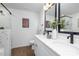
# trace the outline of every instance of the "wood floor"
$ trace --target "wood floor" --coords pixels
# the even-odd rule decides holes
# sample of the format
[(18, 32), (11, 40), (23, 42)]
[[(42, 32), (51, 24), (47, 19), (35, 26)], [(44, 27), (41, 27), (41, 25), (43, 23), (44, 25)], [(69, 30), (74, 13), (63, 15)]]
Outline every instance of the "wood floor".
[(31, 47), (32, 46), (25, 46), (23, 47), (13, 48), (11, 51), (12, 56), (35, 56), (34, 52)]

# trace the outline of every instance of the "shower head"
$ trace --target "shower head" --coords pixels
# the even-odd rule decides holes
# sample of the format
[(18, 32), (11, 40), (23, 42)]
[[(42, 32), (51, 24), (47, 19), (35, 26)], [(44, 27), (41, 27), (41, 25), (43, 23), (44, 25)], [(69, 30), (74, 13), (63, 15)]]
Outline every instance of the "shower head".
[(4, 15), (3, 11), (1, 10), (0, 9), (0, 14), (3, 15)]
[(3, 13), (2, 9), (1, 11), (0, 9), (0, 13)]

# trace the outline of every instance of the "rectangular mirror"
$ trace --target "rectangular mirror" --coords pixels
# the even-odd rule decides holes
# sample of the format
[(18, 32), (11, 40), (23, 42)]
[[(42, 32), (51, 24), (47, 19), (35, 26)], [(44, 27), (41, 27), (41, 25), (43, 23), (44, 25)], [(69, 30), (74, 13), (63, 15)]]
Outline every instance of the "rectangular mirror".
[(79, 31), (79, 3), (60, 3), (59, 6), (59, 10), (58, 8), (59, 12), (58, 10), (59, 16), (59, 22), (60, 26), (58, 27), (60, 27), (59, 31), (62, 32), (71, 32), (78, 33)]
[(45, 11), (45, 30), (47, 31), (51, 31), (52, 33), (52, 28), (50, 27), (49, 22), (54, 21), (52, 20), (56, 20), (56, 10), (55, 12), (56, 8), (56, 4), (54, 3), (52, 3), (51, 7), (47, 8), (49, 9)]

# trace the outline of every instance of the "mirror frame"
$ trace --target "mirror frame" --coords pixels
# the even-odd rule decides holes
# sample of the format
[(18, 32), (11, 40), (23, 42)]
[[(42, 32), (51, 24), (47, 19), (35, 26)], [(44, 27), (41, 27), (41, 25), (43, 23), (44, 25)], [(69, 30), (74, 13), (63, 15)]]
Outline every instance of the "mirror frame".
[[(58, 25), (58, 32), (60, 33), (71, 34), (79, 35), (79, 32), (75, 32), (74, 30), (74, 32), (66, 31), (60, 31), (60, 25)], [(60, 10), (61, 6), (61, 3), (58, 3), (57, 6), (58, 10), (57, 8), (58, 16), (58, 23), (60, 23), (60, 18), (61, 8)]]
[[(54, 8), (55, 10), (54, 14), (56, 15), (53, 17), (55, 17), (55, 21), (58, 21), (56, 20), (57, 16), (57, 3), (54, 3), (51, 5), (56, 7)], [(44, 18), (44, 22), (45, 22), (44, 24), (46, 24), (46, 16), (46, 12), (50, 9), (49, 7), (48, 10), (45, 10), (44, 16), (45, 14)], [(44, 27), (44, 35), (46, 31), (47, 31), (45, 25)], [(49, 30), (48, 32), (53, 32)]]

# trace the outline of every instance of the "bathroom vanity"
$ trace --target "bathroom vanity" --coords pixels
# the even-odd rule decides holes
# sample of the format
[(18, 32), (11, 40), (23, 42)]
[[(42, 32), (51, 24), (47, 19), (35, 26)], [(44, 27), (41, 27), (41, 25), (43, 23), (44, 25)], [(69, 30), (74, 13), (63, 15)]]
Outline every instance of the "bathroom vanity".
[(54, 55), (52, 56), (59, 55), (57, 53), (49, 48), (47, 44), (46, 43), (45, 45), (46, 41), (43, 41), (42, 38), (45, 39), (45, 38), (41, 36), (40, 38), (38, 35), (37, 35), (35, 39), (35, 55), (38, 56), (49, 56)]
[(48, 39), (43, 35), (35, 35), (35, 44), (34, 42), (35, 48), (35, 55), (38, 56), (79, 56), (79, 50), (78, 46), (77, 48), (75, 44), (71, 44), (70, 45), (69, 40), (63, 38), (63, 36), (61, 39), (61, 37), (57, 39)]

